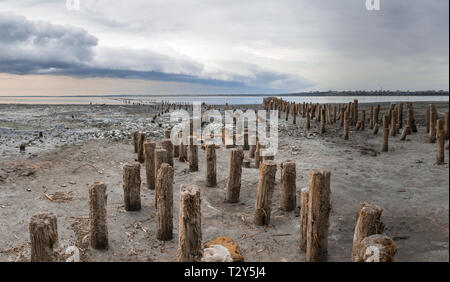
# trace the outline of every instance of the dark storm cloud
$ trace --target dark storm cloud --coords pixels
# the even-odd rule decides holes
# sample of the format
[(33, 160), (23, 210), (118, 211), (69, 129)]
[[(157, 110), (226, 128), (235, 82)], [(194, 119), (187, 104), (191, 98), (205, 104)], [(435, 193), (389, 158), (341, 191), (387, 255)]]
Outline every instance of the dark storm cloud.
[(23, 74), (40, 74), (67, 75), (81, 77), (95, 77), (151, 80), (194, 83), (212, 86), (238, 88), (251, 91), (263, 91), (271, 88), (270, 84), (278, 81), (289, 80), (289, 76), (272, 72), (255, 70), (251, 77), (238, 77), (234, 80), (222, 80), (198, 77), (204, 66), (187, 58), (173, 58), (169, 56), (145, 50), (135, 50), (120, 48), (106, 48), (101, 50), (100, 54), (96, 55), (98, 39), (84, 30), (69, 26), (54, 25), (49, 23), (31, 21), (21, 16), (12, 15), (1, 13), (0, 18), (0, 47), (2, 51), (0, 55), (0, 73)]

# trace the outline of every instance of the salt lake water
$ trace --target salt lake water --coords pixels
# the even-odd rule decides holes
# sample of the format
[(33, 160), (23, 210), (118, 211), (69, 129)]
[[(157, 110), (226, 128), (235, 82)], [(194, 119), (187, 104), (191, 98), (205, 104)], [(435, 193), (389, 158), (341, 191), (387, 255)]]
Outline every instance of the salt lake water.
[[(203, 96), (119, 96), (109, 97), (97, 96), (99, 97), (92, 96), (64, 97), (60, 96), (56, 97), (24, 97), (0, 96), (0, 104), (75, 104), (79, 105), (86, 104), (94, 104), (123, 105), (125, 100), (133, 102), (155, 103), (163, 101), (173, 103), (182, 103), (203, 102), (207, 104), (215, 104), (220, 105), (227, 104), (261, 104), (264, 98), (269, 96), (259, 96), (255, 95), (249, 96), (244, 95), (240, 96), (221, 96), (205, 95)], [(449, 102), (449, 96), (417, 96), (412, 96), (277, 96), (287, 101), (299, 103), (348, 103), (358, 98), (359, 103), (372, 103), (395, 102)]]

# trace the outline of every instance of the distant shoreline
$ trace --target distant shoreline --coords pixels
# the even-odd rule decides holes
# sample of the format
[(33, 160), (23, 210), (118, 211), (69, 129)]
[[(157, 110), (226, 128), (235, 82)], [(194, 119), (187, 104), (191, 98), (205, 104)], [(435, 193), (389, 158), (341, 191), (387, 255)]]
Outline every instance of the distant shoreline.
[(421, 93), (423, 92), (415, 93), (395, 93), (385, 92), (373, 94), (367, 93), (362, 94), (350, 93), (338, 93), (321, 92), (317, 93), (299, 93), (271, 94), (202, 94), (185, 94), (157, 95), (148, 94), (128, 95), (66, 95), (58, 96), (40, 95), (36, 96), (28, 95), (22, 96), (8, 95), (4, 96), (0, 95), (0, 98), (121, 98), (144, 97), (153, 97), (157, 98), (166, 97), (236, 97), (308, 97), (345, 97), (349, 96), (360, 97), (394, 96), (449, 96), (449, 92), (437, 93)]

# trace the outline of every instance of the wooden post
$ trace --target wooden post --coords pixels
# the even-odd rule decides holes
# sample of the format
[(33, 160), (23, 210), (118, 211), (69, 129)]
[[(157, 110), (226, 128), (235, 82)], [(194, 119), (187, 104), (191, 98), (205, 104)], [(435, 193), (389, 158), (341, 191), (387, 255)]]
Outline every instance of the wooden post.
[(397, 111), (395, 110), (392, 111), (391, 121), (390, 136), (395, 137), (397, 133)]
[(155, 155), (156, 143), (154, 142), (145, 142), (144, 145), (145, 166), (146, 174), (146, 178), (147, 188), (153, 190), (155, 189), (155, 167), (154, 169), (155, 161)]
[(387, 152), (389, 147), (388, 145), (389, 139), (389, 124), (388, 117), (389, 116), (385, 115), (383, 117), (383, 131), (382, 148), (381, 152)]
[(141, 208), (140, 189), (141, 185), (140, 170), (140, 166), (139, 162), (134, 164), (125, 164), (123, 168), (123, 180), (124, 202), (126, 211), (139, 211)]
[(429, 139), (429, 143), (435, 143), (436, 141), (436, 119), (434, 117), (432, 112), (431, 111), (430, 118), (430, 126)]
[(307, 242), (307, 237), (308, 215), (309, 188), (304, 188), (302, 189), (301, 190), (301, 203), (300, 224), (300, 249), (301, 251), (306, 252)]
[(398, 109), (398, 129), (403, 128), (403, 110), (404, 104), (402, 103), (400, 103)]
[(166, 150), (167, 154), (167, 162), (170, 166), (174, 167), (173, 154), (173, 145), (171, 140), (169, 139), (163, 139), (162, 142), (162, 148)]
[(400, 139), (401, 141), (405, 141), (407, 136), (411, 131), (410, 127), (407, 125), (405, 125), (402, 132)]
[(198, 146), (194, 144), (194, 136), (190, 136), (189, 153), (189, 171), (192, 172), (196, 172), (199, 170), (198, 163)]
[(51, 262), (56, 261), (56, 255), (54, 250), (57, 246), (58, 241), (57, 220), (56, 216), (52, 214), (47, 213), (32, 216), (29, 224), (29, 228), (31, 248), (31, 262)]
[(177, 262), (200, 262), (202, 257), (202, 252), (203, 248), (202, 243), (201, 216), (201, 207), (200, 190), (197, 186), (194, 185), (190, 186), (182, 186), (180, 193), (180, 207), (178, 233), (179, 235), (178, 239)]
[(326, 130), (325, 127), (326, 120), (325, 115), (325, 111), (326, 111), (324, 107), (322, 107), (320, 112), (321, 120), (321, 125), (320, 130), (321, 134), (325, 133)]
[(353, 105), (354, 105), (353, 116), (353, 123), (351, 124), (355, 125), (357, 122), (359, 118), (358, 109), (358, 101), (359, 100), (355, 99)]
[(374, 107), (372, 106), (370, 106), (369, 111), (370, 118), (369, 127), (370, 130), (373, 130), (374, 126)]
[(206, 146), (206, 186), (209, 187), (215, 187), (217, 183), (216, 174), (216, 159), (215, 144), (210, 144)]
[(430, 131), (430, 115), (431, 117), (430, 111), (430, 107), (427, 107), (425, 111), (425, 115), (426, 127), (426, 132), (429, 133)]
[(254, 223), (261, 226), (265, 225), (269, 225), (271, 212), (272, 198), (273, 193), (275, 184), (275, 178), (277, 167), (275, 162), (270, 160), (262, 162), (260, 167), (258, 185), (257, 189), (254, 216)]
[(449, 116), (449, 112), (446, 112), (445, 114), (444, 129), (445, 135), (445, 139), (448, 140), (450, 136), (449, 137), (450, 131)]
[(166, 163), (163, 163), (160, 168), (156, 177), (157, 205), (158, 226), (157, 235), (157, 240), (167, 241), (173, 239), (173, 187), (174, 171), (173, 167)]
[(138, 136), (139, 132), (133, 132), (132, 134), (134, 146), (134, 153), (136, 153), (137, 155), (138, 151)]
[(445, 162), (445, 150), (444, 152), (445, 144), (445, 139), (444, 124), (442, 120), (438, 119), (436, 129), (437, 127), (437, 160), (436, 164), (439, 165), (443, 165)]
[(344, 140), (349, 140), (349, 121), (348, 112), (345, 112), (344, 115)]
[(145, 141), (145, 134), (143, 133), (139, 133), (138, 136), (138, 155), (137, 153), (138, 162), (143, 163), (144, 163), (145, 159), (144, 160), (143, 145)]
[(260, 164), (262, 160), (261, 151), (263, 148), (264, 150), (264, 145), (261, 145), (258, 140), (256, 144), (255, 159), (255, 167), (258, 168), (260, 167)]
[(242, 164), (244, 156), (242, 149), (231, 149), (230, 151), (229, 170), (229, 174), (227, 183), (227, 187), (226, 202), (235, 203), (239, 201), (240, 192), (241, 184)]
[(331, 208), (330, 193), (330, 181), (331, 173), (327, 171), (317, 170), (310, 172), (310, 180), (308, 210), (307, 242), (306, 258), (306, 262), (327, 261), (328, 250), (328, 237), (329, 217)]
[(394, 241), (386, 235), (379, 234), (375, 234), (367, 237), (362, 240), (360, 244), (360, 252), (358, 258), (358, 262), (394, 262), (394, 257), (396, 253), (396, 249)]
[(379, 206), (363, 202), (359, 206), (353, 240), (352, 255), (352, 261), (358, 261), (359, 254), (360, 248), (360, 242), (368, 236), (376, 234), (381, 234), (384, 229), (383, 223), (381, 221), (381, 216), (383, 209)]
[(307, 111), (306, 116), (306, 128), (308, 131), (311, 127), (310, 122), (310, 113), (311, 112)]
[[(168, 163), (167, 158), (167, 151), (164, 149), (156, 149), (155, 152), (155, 163), (154, 167), (155, 171), (154, 170), (155, 180), (155, 187), (156, 189), (157, 181), (156, 177), (163, 163)], [(155, 189), (155, 207), (157, 207), (158, 192), (159, 191)]]
[(363, 109), (361, 113), (361, 130), (363, 131), (365, 130), (366, 118), (366, 110)]
[(257, 141), (256, 137), (252, 135), (253, 136), (250, 136), (251, 141), (253, 141), (250, 143), (255, 145), (250, 145), (249, 152), (249, 157), (251, 158), (255, 158), (256, 147), (256, 143)]
[(286, 211), (293, 211), (296, 207), (296, 163), (292, 161), (287, 161), (282, 163), (281, 164), (281, 170), (280, 193), (280, 206), (281, 210)]
[(412, 130), (412, 132), (417, 132), (417, 128), (415, 123), (413, 107), (412, 104), (409, 104), (408, 109), (408, 124)]
[(107, 188), (105, 184), (96, 182), (89, 187), (89, 197), (90, 219), (90, 233), (89, 238), (91, 247), (95, 249), (106, 249), (108, 246), (108, 239), (107, 216), (107, 196), (106, 192)]

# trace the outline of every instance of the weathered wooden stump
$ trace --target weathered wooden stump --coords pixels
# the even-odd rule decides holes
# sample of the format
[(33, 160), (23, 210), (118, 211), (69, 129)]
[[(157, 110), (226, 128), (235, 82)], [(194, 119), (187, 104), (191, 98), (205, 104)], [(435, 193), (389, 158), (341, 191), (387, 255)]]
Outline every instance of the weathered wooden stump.
[(52, 262), (57, 260), (57, 256), (54, 249), (57, 247), (58, 242), (57, 219), (55, 215), (47, 213), (32, 216), (29, 224), (29, 228), (31, 248), (31, 262)]
[(437, 159), (436, 163), (437, 165), (441, 165), (445, 164), (445, 137), (444, 124), (442, 120), (438, 119), (436, 128), (437, 130), (436, 137), (437, 135)]
[(395, 137), (397, 133), (397, 111), (395, 110), (392, 111), (391, 121), (390, 136)]
[(348, 112), (345, 112), (344, 115), (344, 140), (349, 140), (349, 121)]
[(227, 187), (226, 202), (235, 203), (239, 201), (240, 191), (241, 185), (242, 163), (244, 158), (244, 154), (242, 149), (231, 149), (230, 151), (229, 170), (229, 174), (227, 183)]
[(366, 126), (366, 110), (363, 109), (361, 113), (361, 130), (364, 131)]
[(157, 202), (157, 211), (158, 223), (157, 238), (158, 240), (167, 241), (173, 239), (173, 187), (174, 171), (173, 167), (166, 163), (163, 163), (160, 168), (157, 175), (156, 180)]
[(254, 217), (254, 223), (261, 226), (265, 225), (269, 225), (271, 212), (272, 198), (273, 193), (275, 184), (275, 178), (277, 167), (276, 163), (273, 161), (263, 161), (261, 165), (259, 172), (259, 177), (256, 198)]
[(328, 237), (329, 217), (331, 208), (330, 193), (331, 195), (330, 184), (330, 172), (320, 170), (310, 171), (310, 180), (308, 210), (307, 242), (306, 257), (306, 261), (310, 262), (323, 261), (327, 261), (328, 249)]
[(300, 222), (300, 250), (304, 252), (306, 252), (307, 242), (307, 234), (308, 220), (308, 216), (309, 208), (308, 210), (309, 194), (309, 190), (308, 188), (305, 188), (301, 189), (301, 201)]
[(154, 169), (155, 161), (155, 155), (156, 143), (154, 142), (145, 142), (144, 145), (145, 168), (146, 172), (146, 180), (147, 188), (153, 190), (155, 189), (155, 167)]
[(217, 183), (216, 160), (216, 155), (215, 144), (210, 144), (206, 146), (206, 186), (209, 187), (215, 187)]
[(138, 162), (143, 163), (144, 163), (145, 160), (144, 155), (144, 150), (143, 146), (146, 137), (144, 133), (139, 133), (138, 136), (138, 151), (137, 156)]
[(311, 127), (311, 124), (310, 119), (311, 119), (309, 110), (306, 114), (306, 128), (308, 131)]
[(251, 143), (249, 150), (249, 157), (251, 158), (255, 158), (256, 144), (257, 141), (256, 136), (251, 135), (253, 136), (250, 137)]
[(123, 180), (124, 202), (126, 211), (139, 211), (141, 208), (140, 189), (141, 185), (140, 170), (140, 166), (139, 162), (134, 164), (125, 164), (123, 168)]
[(286, 211), (290, 211), (295, 210), (296, 206), (296, 163), (292, 161), (288, 161), (281, 163), (281, 170), (280, 193), (280, 206), (281, 210)]
[(89, 187), (89, 197), (90, 219), (90, 233), (89, 238), (91, 247), (95, 249), (106, 249), (108, 246), (108, 239), (107, 216), (107, 196), (106, 192), (107, 188), (105, 184), (101, 183), (95, 183)]
[(326, 121), (325, 115), (326, 111), (324, 107), (323, 109), (322, 107), (320, 115), (321, 117), (321, 125), (320, 130), (321, 134), (325, 133), (326, 129), (325, 127)]
[(198, 163), (198, 145), (194, 144), (194, 136), (190, 136), (189, 153), (189, 171), (192, 172), (196, 172), (199, 170)]
[(436, 141), (436, 120), (433, 116), (432, 112), (431, 114), (430, 119), (429, 143), (435, 143)]
[(384, 152), (388, 152), (389, 145), (389, 124), (388, 117), (389, 116), (385, 115), (383, 117), (383, 134), (382, 143), (382, 147), (381, 151)]
[(178, 239), (177, 262), (197, 262), (201, 261), (203, 248), (202, 243), (201, 216), (201, 207), (200, 190), (197, 186), (194, 185), (190, 186), (182, 186), (180, 193), (180, 207), (178, 233), (179, 235)]
[(136, 131), (132, 133), (132, 135), (134, 146), (134, 153), (136, 153), (137, 155), (138, 151), (138, 140), (139, 132), (136, 132)]
[(261, 142), (257, 141), (256, 145), (255, 158), (255, 167), (258, 168), (260, 167), (260, 164), (262, 160), (261, 152), (263, 148), (264, 149), (265, 146), (259, 143)]
[(360, 250), (360, 244), (363, 239), (371, 235), (377, 234), (381, 234), (384, 230), (384, 226), (381, 220), (381, 216), (383, 209), (379, 206), (363, 202), (359, 206), (353, 240), (352, 253), (352, 261), (358, 261)]
[(411, 132), (411, 128), (407, 125), (405, 125), (402, 131), (402, 133), (400, 139), (401, 141), (405, 141), (408, 134)]
[(169, 139), (163, 139), (162, 142), (162, 148), (166, 150), (167, 154), (167, 162), (170, 166), (174, 167), (173, 154), (173, 144), (171, 140)]

